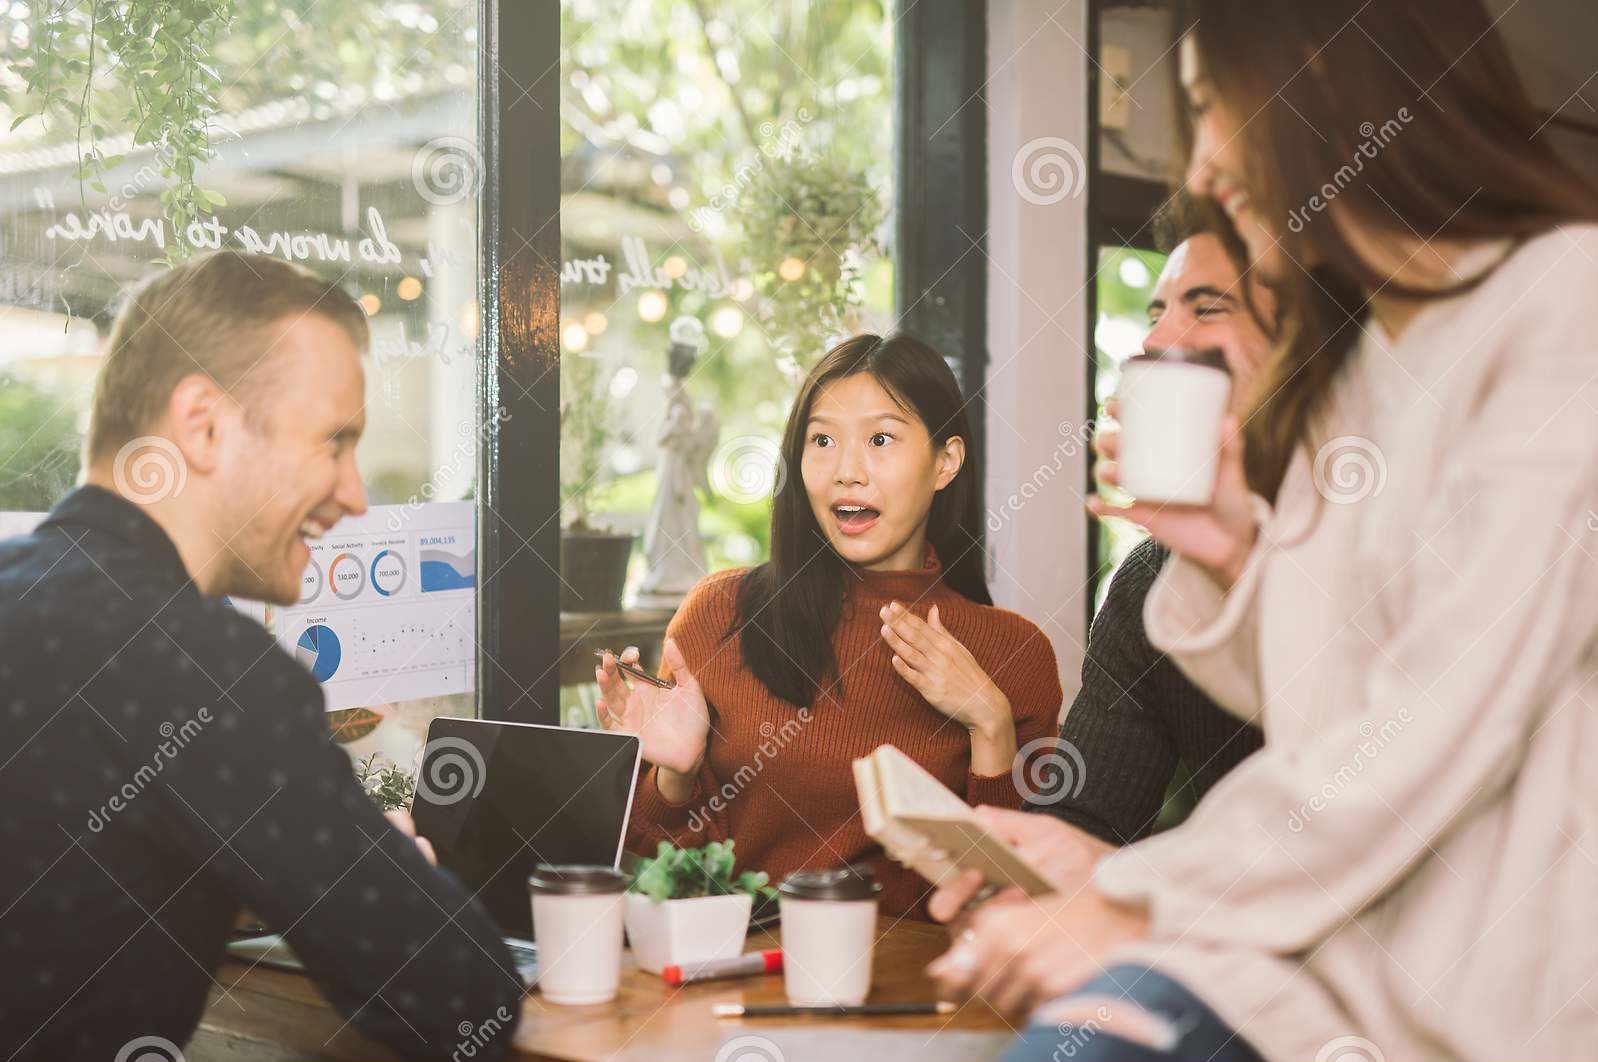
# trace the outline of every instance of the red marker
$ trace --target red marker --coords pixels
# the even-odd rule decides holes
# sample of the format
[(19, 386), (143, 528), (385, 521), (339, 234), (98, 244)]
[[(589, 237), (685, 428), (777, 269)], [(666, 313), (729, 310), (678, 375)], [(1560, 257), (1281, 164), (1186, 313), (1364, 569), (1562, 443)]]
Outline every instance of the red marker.
[(668, 965), (663, 968), (662, 975), (668, 985), (676, 986), (699, 981), (777, 973), (783, 970), (782, 950), (771, 949), (730, 958), (686, 965)]

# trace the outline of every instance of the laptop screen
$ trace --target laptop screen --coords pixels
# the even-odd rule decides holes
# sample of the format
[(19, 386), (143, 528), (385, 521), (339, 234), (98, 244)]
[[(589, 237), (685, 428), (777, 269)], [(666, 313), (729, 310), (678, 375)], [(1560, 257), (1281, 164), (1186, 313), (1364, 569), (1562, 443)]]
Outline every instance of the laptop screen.
[(418, 832), (433, 844), (440, 863), (476, 894), (507, 937), (533, 938), (527, 879), (539, 863), (615, 866), (621, 853), (639, 762), (638, 737), (602, 731), (442, 717), (431, 722), (412, 809)]

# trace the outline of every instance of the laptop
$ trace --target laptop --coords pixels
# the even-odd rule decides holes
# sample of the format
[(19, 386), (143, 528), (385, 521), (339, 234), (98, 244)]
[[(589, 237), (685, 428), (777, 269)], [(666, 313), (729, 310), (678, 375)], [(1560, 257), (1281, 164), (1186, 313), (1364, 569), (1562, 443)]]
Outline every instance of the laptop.
[[(431, 722), (411, 811), (419, 834), (431, 841), (441, 866), (451, 871), (479, 900), (498, 925), (527, 984), (537, 975), (527, 878), (539, 863), (619, 866), (640, 763), (640, 740), (631, 734), (441, 716)], [(232, 957), (274, 965), (299, 966), (280, 938), (271, 935), (232, 942), (227, 950)]]

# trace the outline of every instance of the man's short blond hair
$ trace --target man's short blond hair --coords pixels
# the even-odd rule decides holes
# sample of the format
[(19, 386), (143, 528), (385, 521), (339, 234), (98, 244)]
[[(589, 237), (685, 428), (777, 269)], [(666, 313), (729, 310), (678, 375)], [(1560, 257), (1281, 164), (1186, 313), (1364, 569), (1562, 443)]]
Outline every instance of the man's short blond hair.
[(88, 455), (91, 462), (116, 453), (126, 443), (149, 433), (162, 416), (176, 385), (191, 373), (204, 373), (253, 415), (276, 376), (271, 347), (275, 337), (269, 327), (288, 318), (315, 313), (339, 325), (361, 351), (370, 340), (366, 316), (359, 304), (338, 286), (301, 267), (268, 256), (222, 251), (189, 260), (153, 277), (134, 290), (116, 314), (105, 360), (98, 376), (88, 434)]

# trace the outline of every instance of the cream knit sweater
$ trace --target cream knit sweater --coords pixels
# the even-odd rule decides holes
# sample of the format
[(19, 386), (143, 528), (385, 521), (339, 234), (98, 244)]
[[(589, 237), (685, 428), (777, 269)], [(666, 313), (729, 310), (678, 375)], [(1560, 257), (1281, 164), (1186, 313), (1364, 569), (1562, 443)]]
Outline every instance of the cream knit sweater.
[[(1263, 724), (1267, 744), (1216, 785), (1185, 825), (1104, 858), (1094, 878), (1102, 892), (1150, 910), (1152, 938), (1112, 957), (1152, 965), (1181, 980), (1268, 1057), (1563, 1059), (1598, 1055), (1598, 226), (1569, 226), (1525, 243), (1476, 291), (1428, 306), (1397, 341), (1368, 321), (1315, 452), (1295, 458), (1273, 511), (1261, 502), (1262, 532), (1242, 579), (1225, 595), (1192, 563), (1173, 557), (1148, 598), (1144, 617), (1152, 641), (1229, 711)], [(1466, 277), (1500, 259), (1503, 247), (1471, 253), (1458, 267)]]

